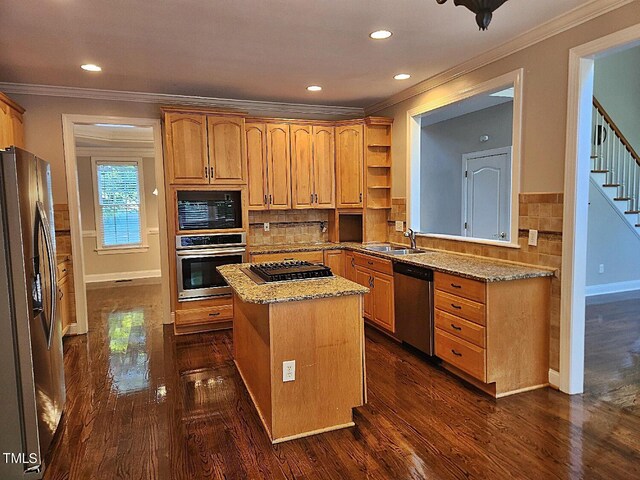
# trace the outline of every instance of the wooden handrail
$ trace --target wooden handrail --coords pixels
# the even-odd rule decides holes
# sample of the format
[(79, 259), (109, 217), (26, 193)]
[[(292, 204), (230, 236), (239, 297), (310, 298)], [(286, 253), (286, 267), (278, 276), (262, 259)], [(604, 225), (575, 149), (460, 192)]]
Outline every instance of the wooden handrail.
[(625, 147), (628, 152), (629, 152), (636, 162), (639, 167), (640, 165), (640, 157), (633, 147), (620, 130), (598, 100), (593, 96), (593, 105), (603, 117), (608, 124)]

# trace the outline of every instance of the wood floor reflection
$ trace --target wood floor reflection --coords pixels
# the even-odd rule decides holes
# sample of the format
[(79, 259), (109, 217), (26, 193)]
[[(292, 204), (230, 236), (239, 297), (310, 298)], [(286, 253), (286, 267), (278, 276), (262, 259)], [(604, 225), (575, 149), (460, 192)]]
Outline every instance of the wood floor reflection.
[(232, 338), (228, 332), (175, 337), (171, 328), (160, 325), (160, 293), (157, 285), (89, 291), (90, 329), (88, 336), (65, 339), (65, 366), (67, 377), (68, 403), (62, 432), (57, 440), (45, 479), (375, 479), (524, 478), (640, 478), (640, 420), (636, 412), (594, 395), (569, 397), (548, 388), (495, 401), (456, 380), (451, 375), (417, 357), (377, 333), (368, 331), (366, 344), (369, 403), (355, 411), (356, 427), (271, 446), (232, 361)]

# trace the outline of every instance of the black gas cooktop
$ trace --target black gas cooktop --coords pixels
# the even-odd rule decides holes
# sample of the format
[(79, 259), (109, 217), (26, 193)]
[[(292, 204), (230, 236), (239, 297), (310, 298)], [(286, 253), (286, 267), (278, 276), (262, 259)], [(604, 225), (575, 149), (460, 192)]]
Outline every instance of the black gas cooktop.
[(285, 262), (263, 263), (250, 266), (250, 270), (267, 282), (285, 281), (329, 277), (333, 275), (330, 268), (320, 264), (316, 264), (305, 261), (289, 261)]

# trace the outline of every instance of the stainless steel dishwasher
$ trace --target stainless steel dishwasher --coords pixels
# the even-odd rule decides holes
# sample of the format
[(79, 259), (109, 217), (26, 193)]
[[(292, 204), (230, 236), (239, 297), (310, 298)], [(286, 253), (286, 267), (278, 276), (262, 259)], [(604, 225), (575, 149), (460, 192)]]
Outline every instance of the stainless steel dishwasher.
[(393, 266), (394, 276), (395, 316), (397, 338), (430, 356), (434, 355), (433, 271), (429, 269), (406, 264), (395, 261)]

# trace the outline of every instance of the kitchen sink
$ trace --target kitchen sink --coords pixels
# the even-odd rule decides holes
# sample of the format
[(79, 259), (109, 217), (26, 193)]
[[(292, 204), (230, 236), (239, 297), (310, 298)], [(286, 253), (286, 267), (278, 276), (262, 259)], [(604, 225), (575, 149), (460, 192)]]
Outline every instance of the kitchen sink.
[(422, 250), (418, 249), (393, 249), (388, 251), (389, 254), (394, 255), (406, 255), (411, 254), (426, 253)]
[(378, 252), (390, 252), (396, 250), (396, 247), (394, 247), (390, 245), (372, 245), (368, 246), (365, 246), (365, 249), (368, 250)]

